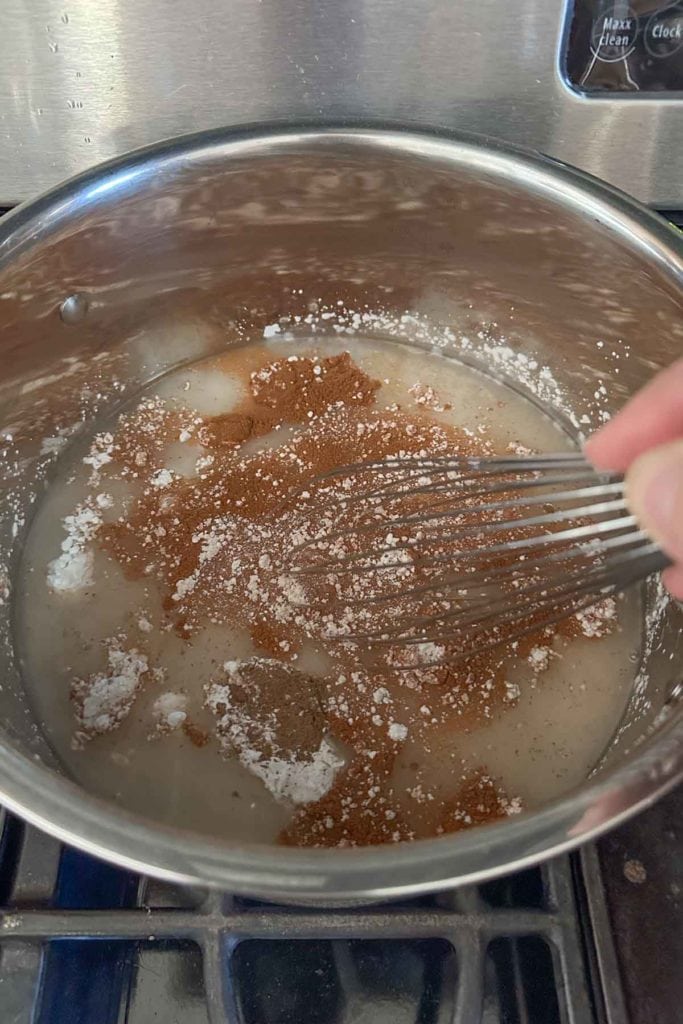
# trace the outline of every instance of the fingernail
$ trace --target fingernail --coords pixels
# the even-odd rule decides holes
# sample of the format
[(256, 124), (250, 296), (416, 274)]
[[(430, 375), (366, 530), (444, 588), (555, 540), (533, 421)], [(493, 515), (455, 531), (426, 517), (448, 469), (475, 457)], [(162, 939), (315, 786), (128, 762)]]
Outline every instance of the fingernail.
[(683, 441), (678, 441), (659, 447), (639, 457), (628, 471), (626, 478), (626, 495), (629, 506), (642, 528), (672, 557), (678, 560), (683, 559)]

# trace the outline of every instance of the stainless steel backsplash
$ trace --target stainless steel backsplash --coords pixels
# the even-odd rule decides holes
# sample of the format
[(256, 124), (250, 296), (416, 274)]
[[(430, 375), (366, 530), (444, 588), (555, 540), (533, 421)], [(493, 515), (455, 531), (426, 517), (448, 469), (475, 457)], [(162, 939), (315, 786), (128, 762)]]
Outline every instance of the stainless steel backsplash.
[(408, 120), (480, 132), (543, 151), (598, 175), (655, 207), (672, 208), (683, 206), (683, 101), (679, 96), (582, 98), (564, 83), (559, 69), (567, 6), (563, 0), (313, 0), (98, 0), (3, 0), (0, 29), (0, 206), (22, 201), (99, 161), (168, 136), (216, 126), (266, 120), (370, 118)]

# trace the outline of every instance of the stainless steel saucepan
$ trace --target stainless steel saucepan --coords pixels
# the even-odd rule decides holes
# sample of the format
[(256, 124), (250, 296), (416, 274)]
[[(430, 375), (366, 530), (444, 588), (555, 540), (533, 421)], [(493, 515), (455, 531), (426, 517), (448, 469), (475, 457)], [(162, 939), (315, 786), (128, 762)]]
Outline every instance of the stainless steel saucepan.
[(533, 813), (461, 834), (378, 849), (314, 851), (226, 841), (134, 816), (65, 778), (28, 703), (12, 642), (12, 580), (31, 508), (50, 472), (51, 447), (45, 440), (104, 413), (153, 376), (236, 342), (245, 323), (256, 334), (288, 311), (295, 292), (332, 304), (337, 299), (426, 318), (438, 330), (449, 328), (454, 346), (469, 338), (468, 361), (485, 366), (493, 350), (476, 345), (483, 324), (489, 340), (501, 331), (510, 358), (497, 360), (494, 372), (525, 392), (517, 355), (547, 366), (573, 408), (554, 410), (570, 430), (588, 430), (682, 351), (683, 245), (673, 228), (621, 193), (571, 168), (480, 139), (396, 130), (333, 128), (221, 131), (173, 140), (96, 168), (0, 220), (0, 443), (3, 508), (0, 542), (1, 589), (0, 801), (41, 827), (86, 850), (147, 873), (288, 901), (342, 901), (419, 892), (495, 875), (568, 848), (635, 813), (677, 782), (683, 767), (683, 612), (672, 603), (664, 613), (655, 583), (644, 594), (649, 630), (626, 715), (598, 771), (578, 789)]

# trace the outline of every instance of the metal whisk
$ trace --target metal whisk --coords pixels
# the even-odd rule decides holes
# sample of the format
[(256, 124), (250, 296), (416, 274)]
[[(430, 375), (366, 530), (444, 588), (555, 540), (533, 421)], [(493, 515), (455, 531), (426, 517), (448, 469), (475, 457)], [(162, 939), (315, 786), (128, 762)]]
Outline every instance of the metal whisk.
[(341, 641), (377, 645), (421, 645), (413, 655), (429, 650), (429, 664), (445, 663), (540, 630), (605, 599), (670, 564), (666, 556), (639, 527), (627, 506), (621, 476), (597, 473), (580, 453), (495, 457), (406, 457), (354, 464), (334, 470), (317, 479), (321, 527), (294, 550), (294, 572), (301, 577), (312, 576), (319, 593), (327, 593), (332, 634)]

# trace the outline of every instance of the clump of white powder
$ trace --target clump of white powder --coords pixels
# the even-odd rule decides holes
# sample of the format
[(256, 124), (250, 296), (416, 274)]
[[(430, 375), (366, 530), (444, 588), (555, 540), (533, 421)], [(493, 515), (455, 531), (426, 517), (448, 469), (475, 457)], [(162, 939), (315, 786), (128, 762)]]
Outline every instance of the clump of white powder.
[(598, 638), (606, 635), (611, 632), (614, 627), (617, 615), (616, 600), (612, 597), (608, 597), (590, 607), (576, 613), (575, 617), (579, 624), (584, 635), (589, 638)]
[(307, 604), (307, 595), (304, 587), (299, 581), (289, 576), (283, 576), (278, 577), (278, 583), (284, 595), (291, 604), (297, 606), (301, 606)]
[(71, 695), (75, 705), (77, 719), (86, 735), (104, 734), (118, 727), (129, 713), (140, 688), (143, 675), (148, 671), (148, 658), (135, 649), (124, 650), (117, 639), (109, 642), (107, 671), (92, 674), (86, 680), (76, 679), (72, 685)]
[(94, 556), (90, 544), (102, 523), (101, 514), (95, 503), (89, 500), (77, 506), (73, 514), (68, 515), (64, 518), (63, 525), (67, 535), (61, 544), (61, 554), (48, 564), (47, 581), (50, 588), (60, 592), (76, 592), (94, 583), (93, 568)]
[(529, 456), (533, 454), (533, 450), (529, 447), (518, 441), (512, 441), (507, 446), (507, 451), (520, 456)]
[(174, 481), (174, 474), (168, 468), (161, 468), (152, 475), (150, 482), (153, 488), (166, 488)]
[(89, 482), (92, 484), (98, 483), (100, 478), (100, 471), (103, 466), (111, 462), (113, 458), (114, 439), (112, 434), (108, 432), (104, 432), (95, 436), (90, 447), (88, 455), (83, 458), (83, 463), (92, 467), (92, 471)]
[(548, 668), (552, 652), (550, 647), (546, 646), (536, 646), (531, 649), (527, 660), (535, 674), (545, 672)]
[(180, 728), (187, 719), (187, 708), (188, 700), (186, 694), (170, 691), (166, 691), (157, 698), (152, 706), (152, 713), (158, 732), (165, 734)]
[(513, 703), (519, 699), (521, 692), (520, 686), (516, 683), (505, 680), (504, 684), (505, 688), (504, 700), (508, 703)]
[(239, 755), (241, 763), (262, 780), (275, 799), (286, 801), (299, 805), (318, 801), (328, 792), (332, 785), (336, 774), (346, 763), (328, 737), (323, 737), (319, 747), (309, 760), (298, 760), (275, 757), (264, 759), (254, 750), (242, 750)]
[(443, 412), (451, 408), (450, 404), (446, 403), (444, 404), (436, 390), (432, 386), (419, 382), (417, 382), (408, 389), (416, 404), (435, 412)]
[(406, 725), (397, 722), (393, 722), (389, 725), (388, 734), (391, 739), (397, 742), (401, 742), (407, 738), (408, 732)]

